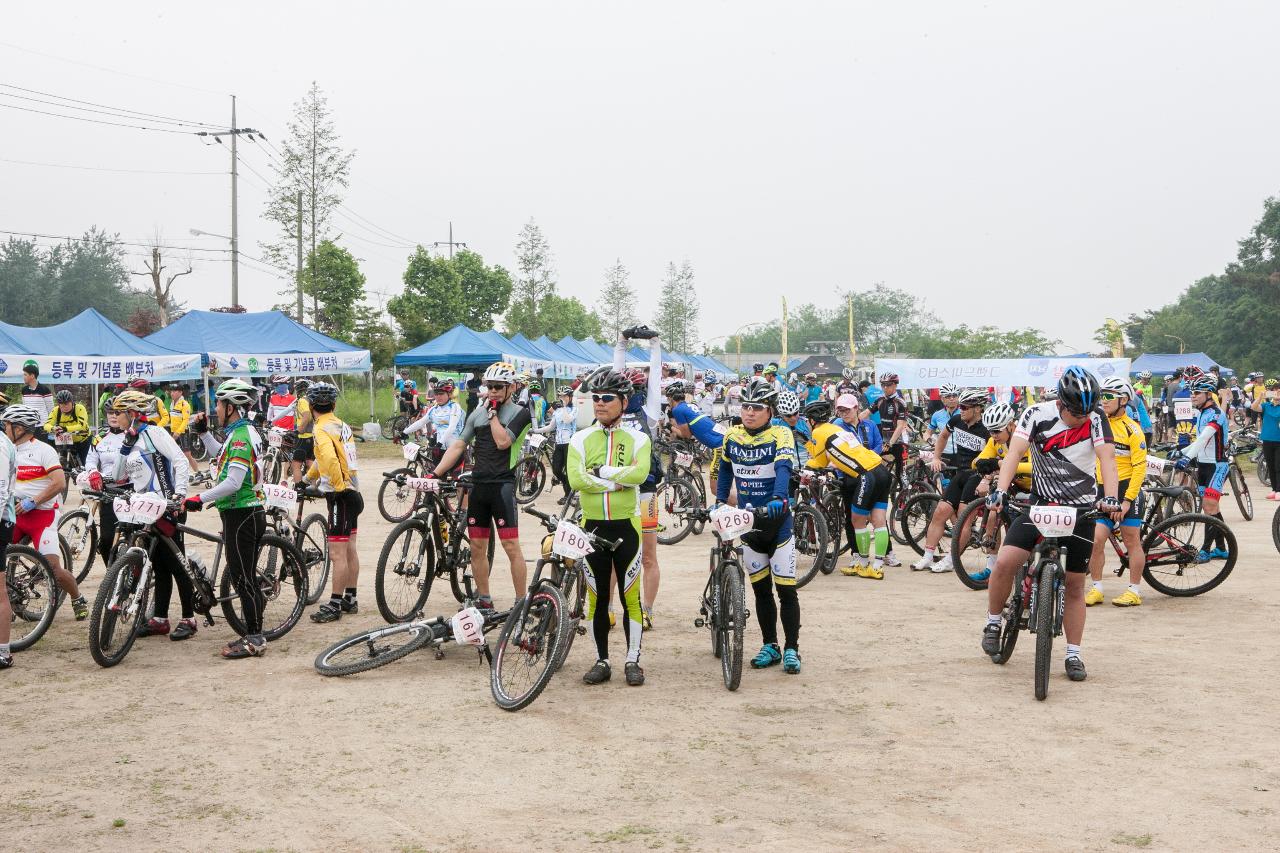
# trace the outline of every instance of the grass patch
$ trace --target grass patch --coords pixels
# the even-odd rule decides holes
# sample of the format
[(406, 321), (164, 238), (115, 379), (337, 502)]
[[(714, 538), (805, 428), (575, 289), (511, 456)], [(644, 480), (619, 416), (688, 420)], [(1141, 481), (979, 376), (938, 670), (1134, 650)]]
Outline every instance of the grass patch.
[(643, 836), (656, 835), (658, 831), (651, 827), (639, 825), (625, 825), (614, 830), (597, 835), (590, 833), (594, 838), (593, 843), (613, 843), (629, 841)]
[(1153, 838), (1150, 833), (1139, 835), (1130, 835), (1123, 833), (1119, 833), (1111, 838), (1111, 843), (1119, 845), (1129, 846), (1137, 848), (1145, 848), (1151, 846)]
[(126, 823), (126, 819), (117, 818), (112, 821), (112, 828), (121, 828), (125, 827)]

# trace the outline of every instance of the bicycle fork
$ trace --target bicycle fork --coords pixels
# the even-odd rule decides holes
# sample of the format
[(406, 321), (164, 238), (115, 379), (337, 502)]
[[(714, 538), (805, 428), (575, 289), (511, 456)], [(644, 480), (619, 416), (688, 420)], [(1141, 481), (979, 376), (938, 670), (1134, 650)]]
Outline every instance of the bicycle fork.
[[(139, 570), (135, 590), (145, 590), (149, 582), (152, 568), (150, 559), (146, 551), (134, 545), (128, 550), (137, 554), (141, 562), (141, 569)], [(125, 594), (125, 573), (121, 572), (117, 577), (110, 605), (110, 609), (118, 612), (120, 608), (121, 598)], [(141, 601), (141, 596), (135, 596), (125, 612), (126, 617), (131, 618), (135, 616)]]

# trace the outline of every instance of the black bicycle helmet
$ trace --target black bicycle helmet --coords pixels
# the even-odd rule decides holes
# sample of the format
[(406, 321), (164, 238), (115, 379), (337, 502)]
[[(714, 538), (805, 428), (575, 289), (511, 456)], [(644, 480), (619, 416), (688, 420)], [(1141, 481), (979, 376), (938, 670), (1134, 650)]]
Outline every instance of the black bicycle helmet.
[(686, 395), (687, 391), (684, 380), (677, 379), (669, 382), (663, 390), (663, 396)]
[(588, 379), (587, 388), (590, 393), (597, 394), (615, 394), (628, 397), (632, 392), (633, 386), (629, 378), (622, 373), (611, 369), (595, 371)]
[(71, 390), (63, 389), (57, 392), (55, 399), (57, 404), (72, 403), (74, 398)]
[(1059, 401), (1069, 410), (1080, 415), (1090, 412), (1097, 406), (1100, 396), (1100, 387), (1098, 381), (1090, 371), (1078, 365), (1072, 365), (1065, 370), (1058, 383), (1057, 389)]
[(307, 391), (306, 397), (309, 403), (313, 406), (319, 405), (323, 406), (336, 404), (336, 401), (339, 395), (339, 389), (335, 386), (329, 383), (323, 382), (317, 382), (310, 387)]
[(759, 377), (755, 377), (743, 389), (741, 399), (742, 403), (761, 403), (773, 406), (776, 400), (778, 391), (772, 383)]
[(829, 421), (833, 412), (831, 402), (826, 400), (816, 400), (806, 405), (804, 409), (805, 417), (814, 425)]

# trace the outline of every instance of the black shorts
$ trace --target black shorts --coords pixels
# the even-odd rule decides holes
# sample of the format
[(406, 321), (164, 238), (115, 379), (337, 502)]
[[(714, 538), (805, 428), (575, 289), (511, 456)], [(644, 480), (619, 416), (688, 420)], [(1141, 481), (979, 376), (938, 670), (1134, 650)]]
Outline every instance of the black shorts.
[[(1128, 511), (1122, 518), (1119, 526), (1126, 527), (1141, 527), (1143, 512), (1145, 508), (1145, 494), (1140, 490), (1138, 495), (1132, 503)], [(1123, 496), (1127, 493), (1130, 480), (1125, 478), (1119, 482), (1118, 492), (1122, 505), (1125, 499)], [(1105, 526), (1109, 529), (1113, 529), (1116, 525), (1107, 517), (1098, 518), (1096, 523)], [(1096, 493), (1099, 500), (1104, 497), (1102, 484), (1098, 484)]]
[(358, 518), (364, 507), (363, 497), (355, 488), (349, 488), (342, 492), (332, 492), (325, 495), (328, 511), (328, 541), (348, 541), (351, 536), (357, 534)]
[(850, 502), (850, 512), (855, 515), (868, 516), (873, 509), (887, 510), (892, 477), (886, 465), (878, 465), (853, 480), (853, 493)]
[(955, 510), (959, 510), (961, 503), (971, 500), (981, 476), (973, 469), (963, 468), (950, 478), (943, 494), (943, 500)]
[(515, 481), (493, 483), (475, 483), (468, 500), (468, 535), (472, 541), (490, 538), (491, 526), (497, 524), (499, 540), (518, 539), (518, 516), (515, 498)]
[[(1093, 545), (1095, 521), (1079, 517), (1072, 536), (1066, 539), (1065, 548), (1066, 556), (1065, 563), (1066, 571), (1074, 573), (1087, 573)], [(1027, 513), (1021, 513), (1016, 517), (1005, 535), (1004, 545), (1029, 551), (1033, 550), (1042, 537)], [(1081, 517), (1088, 508), (1079, 510)]]
[(305, 438), (297, 438), (295, 442), (291, 458), (294, 462), (307, 463), (314, 459), (314, 437), (307, 437)]

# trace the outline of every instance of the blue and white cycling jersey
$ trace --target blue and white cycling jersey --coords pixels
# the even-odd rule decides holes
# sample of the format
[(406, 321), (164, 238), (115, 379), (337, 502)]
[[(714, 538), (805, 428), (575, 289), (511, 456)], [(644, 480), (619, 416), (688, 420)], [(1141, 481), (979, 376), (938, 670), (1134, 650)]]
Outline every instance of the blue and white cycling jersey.
[(405, 433), (420, 432), (430, 425), (437, 444), (442, 447), (447, 447), (460, 436), (465, 420), (461, 407), (455, 402), (451, 401), (443, 405), (434, 405), (417, 421), (405, 428)]
[[(950, 419), (956, 412), (948, 410), (944, 407), (933, 414), (930, 420), (930, 429), (936, 437), (946, 426)], [(954, 433), (949, 436), (943, 451), (943, 456), (948, 457), (955, 452), (955, 438)]]

